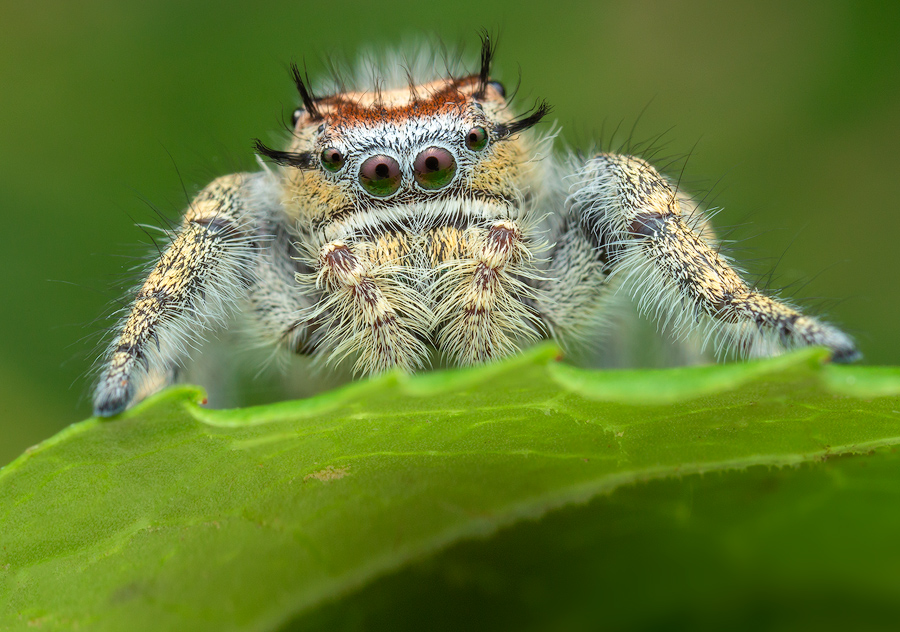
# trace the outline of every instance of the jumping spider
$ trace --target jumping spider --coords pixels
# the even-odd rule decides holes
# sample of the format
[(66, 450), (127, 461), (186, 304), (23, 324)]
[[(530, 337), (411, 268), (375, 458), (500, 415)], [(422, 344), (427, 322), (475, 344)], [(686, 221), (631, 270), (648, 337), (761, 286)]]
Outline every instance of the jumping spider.
[(834, 361), (852, 361), (859, 353), (846, 334), (748, 286), (717, 248), (712, 230), (697, 203), (640, 157), (610, 154), (552, 156), (552, 132), (539, 136), (532, 130), (549, 112), (544, 102), (520, 118), (508, 111), (504, 86), (490, 78), (491, 41), (484, 37), (479, 73), (417, 83), (412, 79), (366, 91), (343, 91), (316, 97), (295, 66), (292, 73), (303, 105), (293, 114), (293, 137), (287, 152), (256, 143), (256, 151), (278, 167), (218, 178), (200, 192), (186, 211), (181, 228), (141, 286), (109, 350), (94, 396), (95, 415), (112, 416), (170, 381), (204, 331), (224, 325), (234, 312), (244, 312), (268, 341), (297, 353), (325, 355), (331, 362), (351, 358), (357, 373), (374, 373), (397, 367), (410, 372), (424, 367), (434, 349), (449, 363), (470, 365), (514, 354), (521, 345), (549, 336), (566, 345), (589, 331), (588, 324), (603, 319), (605, 305), (615, 293), (634, 296), (642, 313), (653, 315), (677, 337), (700, 331), (699, 341), (746, 356), (772, 355), (796, 346), (821, 345), (830, 348)]

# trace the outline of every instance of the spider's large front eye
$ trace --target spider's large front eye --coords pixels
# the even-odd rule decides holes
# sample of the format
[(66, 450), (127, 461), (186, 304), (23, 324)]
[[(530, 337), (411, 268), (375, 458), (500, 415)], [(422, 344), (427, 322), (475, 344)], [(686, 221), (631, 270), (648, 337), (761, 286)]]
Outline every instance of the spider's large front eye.
[(419, 153), (413, 165), (415, 178), (418, 183), (422, 188), (430, 190), (440, 189), (451, 182), (456, 170), (456, 162), (453, 155), (446, 149), (439, 147), (430, 147)]
[(359, 177), (361, 183), (368, 193), (377, 197), (386, 197), (392, 195), (400, 186), (402, 174), (398, 162), (392, 157), (385, 155), (376, 155), (365, 160), (361, 165)]
[(321, 162), (324, 168), (330, 171), (335, 172), (341, 169), (345, 162), (345, 157), (337, 148), (326, 148), (321, 155)]
[(475, 151), (483, 150), (488, 145), (488, 134), (484, 127), (476, 127), (469, 130), (466, 136), (466, 144), (469, 149)]

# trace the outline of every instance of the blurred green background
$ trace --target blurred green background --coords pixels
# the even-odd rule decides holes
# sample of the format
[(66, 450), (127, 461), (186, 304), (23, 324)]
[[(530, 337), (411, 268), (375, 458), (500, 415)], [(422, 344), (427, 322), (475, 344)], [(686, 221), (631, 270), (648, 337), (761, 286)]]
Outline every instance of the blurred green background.
[(154, 209), (175, 218), (185, 203), (182, 181), (191, 194), (217, 175), (254, 167), (251, 138), (277, 142), (282, 122), (297, 104), (286, 64), (306, 60), (312, 77), (323, 72), (322, 58), (337, 53), (349, 58), (363, 45), (390, 45), (400, 39), (438, 33), (449, 44), (463, 43), (475, 55), (480, 27), (501, 31), (495, 76), (512, 86), (521, 67), (523, 108), (538, 96), (550, 100), (567, 142), (583, 146), (621, 122), (627, 131), (647, 106), (634, 134), (636, 140), (651, 139), (668, 129), (665, 155), (687, 156), (686, 181), (725, 208), (715, 221), (719, 227), (750, 222), (732, 235), (743, 240), (740, 255), (756, 273), (775, 271), (772, 287), (794, 284), (785, 292), (855, 334), (869, 364), (898, 364), (900, 347), (895, 329), (900, 302), (897, 279), (900, 226), (900, 7), (897, 3), (791, 2), (720, 3), (592, 2), (319, 3), (271, 1), (264, 3), (158, 1), (143, 4), (89, 0), (3, 4), (0, 46), (0, 205), (6, 225), (2, 238), (2, 345), (0, 355), (0, 465), (63, 426), (90, 415), (88, 374), (105, 321), (96, 321), (133, 281), (134, 257), (150, 251), (150, 240), (135, 223), (162, 224)]

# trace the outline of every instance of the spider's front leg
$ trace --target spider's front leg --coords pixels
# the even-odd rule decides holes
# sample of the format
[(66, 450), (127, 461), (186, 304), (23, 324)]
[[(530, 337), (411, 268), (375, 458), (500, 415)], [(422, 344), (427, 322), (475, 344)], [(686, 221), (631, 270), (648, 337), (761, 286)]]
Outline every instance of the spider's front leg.
[(857, 359), (859, 354), (852, 340), (842, 332), (748, 286), (726, 259), (704, 238), (702, 226), (683, 213), (681, 198), (670, 183), (645, 161), (629, 156), (604, 154), (591, 159), (577, 174), (577, 180), (567, 201), (569, 221), (577, 223), (584, 236), (604, 258), (606, 270), (636, 298), (642, 313), (654, 315), (678, 335), (706, 326), (706, 340), (712, 340), (717, 348), (732, 347), (740, 354), (754, 356), (777, 354), (786, 348), (819, 344), (831, 349), (833, 361), (848, 362)]
[(238, 174), (216, 179), (196, 197), (185, 214), (178, 233), (141, 286), (107, 354), (105, 365), (95, 389), (93, 402), (95, 416), (109, 416), (119, 413), (139, 398), (164, 386), (173, 380), (175, 368), (206, 329), (221, 323), (252, 284), (252, 275), (259, 252), (259, 238), (255, 223), (246, 207), (247, 189), (254, 176)]

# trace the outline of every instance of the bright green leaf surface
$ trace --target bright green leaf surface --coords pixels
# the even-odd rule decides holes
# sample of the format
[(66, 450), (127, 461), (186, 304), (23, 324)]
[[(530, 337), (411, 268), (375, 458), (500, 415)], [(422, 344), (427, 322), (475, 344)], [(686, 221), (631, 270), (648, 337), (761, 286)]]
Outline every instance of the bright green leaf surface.
[(602, 622), (639, 628), (693, 624), (711, 612), (732, 623), (736, 617), (782, 619), (836, 603), (834, 595), (878, 619), (900, 601), (900, 558), (895, 541), (900, 525), (900, 457), (900, 370), (824, 366), (822, 351), (811, 350), (763, 362), (651, 372), (585, 372), (552, 361), (556, 351), (545, 347), (501, 365), (406, 378), (390, 375), (308, 400), (234, 411), (206, 411), (194, 403), (202, 394), (193, 388), (174, 388), (113, 421), (88, 420), (59, 434), (0, 471), (0, 623), (25, 628), (268, 630), (290, 623), (299, 628), (371, 628), (402, 610), (409, 629), (487, 627), (597, 627)]

